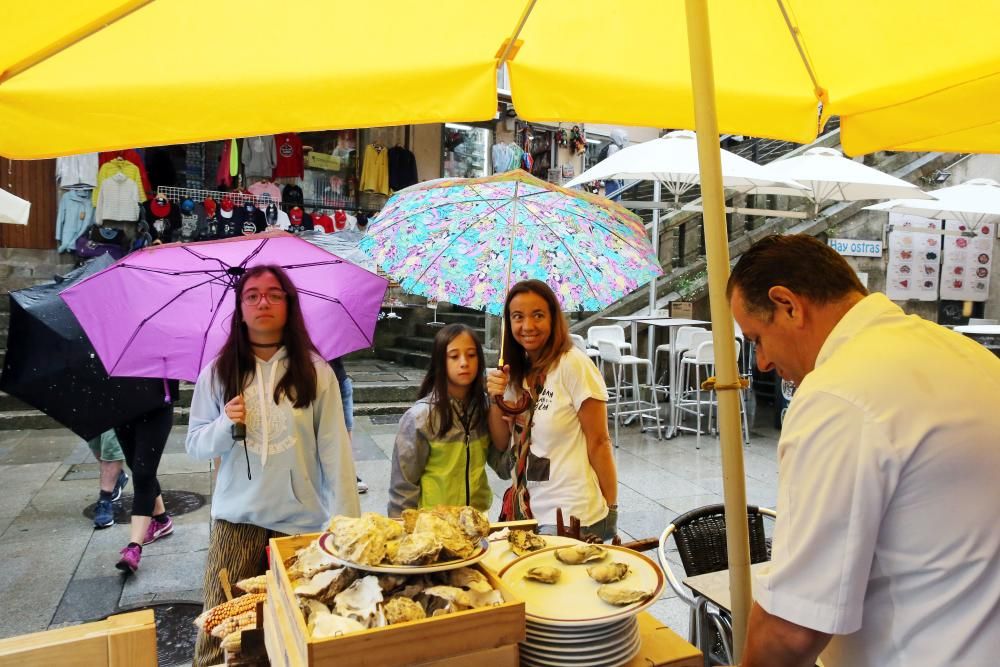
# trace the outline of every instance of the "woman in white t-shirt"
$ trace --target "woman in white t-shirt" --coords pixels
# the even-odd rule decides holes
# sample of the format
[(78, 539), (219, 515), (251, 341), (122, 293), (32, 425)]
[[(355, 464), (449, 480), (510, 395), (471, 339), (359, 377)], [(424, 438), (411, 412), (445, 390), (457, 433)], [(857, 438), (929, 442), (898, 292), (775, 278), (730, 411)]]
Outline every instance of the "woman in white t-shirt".
[(493, 445), (510, 456), (512, 485), (505, 493), (501, 516), (503, 520), (537, 519), (541, 532), (554, 534), (557, 508), (561, 510), (567, 524), (571, 516), (580, 520), (583, 531), (609, 541), (617, 531), (617, 473), (607, 426), (607, 390), (603, 379), (588, 357), (572, 345), (555, 293), (543, 281), (527, 280), (515, 284), (508, 293), (504, 311), (505, 342), (503, 356), (507, 363), (502, 370), (489, 370), (486, 389), (491, 397), (503, 397), (508, 404), (526, 401), (529, 409), (513, 416), (494, 402), (490, 407), (489, 424)]

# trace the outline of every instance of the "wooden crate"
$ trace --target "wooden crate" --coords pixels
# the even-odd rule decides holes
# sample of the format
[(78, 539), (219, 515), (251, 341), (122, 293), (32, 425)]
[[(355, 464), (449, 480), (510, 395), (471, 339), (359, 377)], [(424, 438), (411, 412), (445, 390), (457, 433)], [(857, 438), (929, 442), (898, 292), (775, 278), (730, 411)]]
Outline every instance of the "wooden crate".
[(49, 667), (53, 665), (64, 667), (153, 667), (157, 664), (155, 620), (152, 609), (113, 616), (105, 620), (41, 632), (0, 640), (0, 667)]
[[(268, 589), (268, 611), (273, 614), (272, 637), (268, 645), (268, 653), (273, 664), (292, 666), (357, 665), (361, 666), (398, 667), (421, 664), (511, 646), (515, 648), (506, 655), (514, 655), (512, 665), (516, 665), (517, 655), (516, 644), (525, 639), (525, 620), (524, 603), (516, 599), (492, 572), (480, 566), (476, 566), (503, 595), (506, 603), (492, 607), (470, 610), (398, 625), (361, 631), (338, 637), (316, 640), (310, 638), (304, 619), (299, 609), (283, 562), (298, 549), (306, 546), (317, 538), (317, 533), (270, 540), (271, 578)], [(503, 665), (501, 652), (484, 664)]]

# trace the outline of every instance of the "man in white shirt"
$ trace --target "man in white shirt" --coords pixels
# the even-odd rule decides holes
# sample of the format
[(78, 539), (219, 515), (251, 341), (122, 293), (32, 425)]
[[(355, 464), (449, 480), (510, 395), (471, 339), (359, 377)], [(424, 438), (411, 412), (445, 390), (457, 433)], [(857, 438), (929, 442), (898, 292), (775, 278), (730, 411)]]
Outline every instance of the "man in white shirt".
[(1000, 360), (974, 341), (915, 316), (908, 316), (882, 294), (868, 295), (848, 263), (833, 250), (810, 236), (765, 237), (740, 258), (727, 287), (735, 318), (747, 338), (755, 343), (758, 366), (798, 385), (779, 440), (779, 492), (772, 561), (756, 579), (743, 667), (812, 665), (821, 652), (825, 667), (903, 666), (986, 666), (1000, 661), (1000, 536), (994, 522), (1000, 503)]

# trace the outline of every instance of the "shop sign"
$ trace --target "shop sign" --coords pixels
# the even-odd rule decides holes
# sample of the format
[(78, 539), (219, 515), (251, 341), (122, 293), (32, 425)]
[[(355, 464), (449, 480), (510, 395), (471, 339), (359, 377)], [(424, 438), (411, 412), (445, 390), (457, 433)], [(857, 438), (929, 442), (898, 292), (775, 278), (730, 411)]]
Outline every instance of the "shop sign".
[(883, 253), (883, 242), (880, 240), (844, 239), (830, 238), (827, 244), (840, 254), (844, 256), (867, 257), (882, 257)]
[(332, 171), (339, 171), (341, 168), (341, 157), (335, 156), (324, 153), (314, 151), (307, 154), (305, 158), (306, 166), (323, 170)]

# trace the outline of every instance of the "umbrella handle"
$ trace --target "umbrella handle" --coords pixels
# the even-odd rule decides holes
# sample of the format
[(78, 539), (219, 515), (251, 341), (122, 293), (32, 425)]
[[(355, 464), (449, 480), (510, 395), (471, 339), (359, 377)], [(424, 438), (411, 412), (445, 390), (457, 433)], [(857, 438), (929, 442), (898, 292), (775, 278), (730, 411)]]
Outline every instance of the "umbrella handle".
[(511, 404), (507, 402), (500, 396), (494, 396), (493, 400), (502, 412), (508, 415), (513, 415), (520, 414), (528, 409), (530, 399), (526, 393), (523, 393), (516, 403)]

